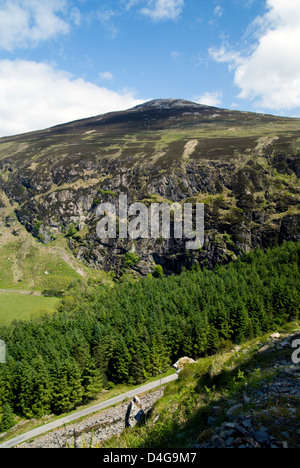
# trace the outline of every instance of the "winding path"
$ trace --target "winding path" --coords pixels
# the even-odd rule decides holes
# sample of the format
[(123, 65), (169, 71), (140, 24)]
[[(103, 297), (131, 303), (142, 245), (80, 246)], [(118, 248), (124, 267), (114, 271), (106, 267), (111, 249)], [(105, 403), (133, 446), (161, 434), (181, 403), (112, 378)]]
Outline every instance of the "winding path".
[(173, 375), (163, 378), (140, 387), (138, 387), (130, 391), (98, 404), (92, 406), (88, 408), (74, 413), (61, 419), (54, 421), (16, 437), (0, 445), (0, 448), (11, 448), (24, 442), (57, 428), (81, 418), (102, 410), (117, 403), (121, 402), (126, 398), (132, 398), (142, 393), (146, 392), (175, 380), (178, 378), (178, 374), (173, 374)]

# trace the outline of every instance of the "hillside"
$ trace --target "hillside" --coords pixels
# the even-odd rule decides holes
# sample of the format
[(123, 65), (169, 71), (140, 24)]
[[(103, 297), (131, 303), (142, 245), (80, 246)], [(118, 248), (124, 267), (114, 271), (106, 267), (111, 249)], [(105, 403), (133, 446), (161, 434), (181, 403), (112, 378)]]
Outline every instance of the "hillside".
[(75, 259), (69, 248), (67, 239), (62, 235), (54, 241), (47, 244), (42, 243), (29, 232), (25, 228), (15, 215), (19, 205), (9, 200), (3, 191), (0, 195), (0, 225), (1, 229), (0, 236), (0, 295), (2, 290), (14, 290), (23, 292), (30, 291), (48, 292), (53, 295), (60, 295), (73, 282), (82, 280), (87, 281), (93, 281), (106, 283), (112, 280), (102, 272), (90, 269), (79, 260)]
[(253, 339), (298, 320), (300, 287), (299, 260), (300, 243), (290, 242), (267, 251), (250, 252), (235, 262), (211, 270), (196, 268), (178, 275), (161, 278), (148, 277), (132, 282), (88, 288), (80, 287), (66, 293), (57, 312), (38, 316), (26, 321), (14, 322), (6, 327), (0, 327), (0, 337), (6, 344), (6, 364), (0, 364), (0, 406), (8, 405), (13, 412), (20, 417), (30, 419), (46, 415), (66, 413), (96, 398), (103, 389), (111, 389), (114, 385), (127, 383), (138, 385), (170, 369), (171, 365), (183, 356), (195, 359), (208, 357), (229, 346)]
[[(286, 240), (299, 241), (299, 189), (300, 120), (213, 108), (181, 100), (156, 100), (126, 111), (111, 113), (27, 134), (0, 139), (0, 187), (2, 198), (9, 202), (22, 227), (46, 247), (64, 241), (62, 249), (86, 267), (98, 270), (114, 271), (118, 278), (130, 271), (135, 275), (149, 274), (157, 264), (163, 265), (165, 273), (178, 272), (196, 262), (211, 267), (219, 263), (224, 263), (253, 248), (270, 246)], [(96, 232), (96, 207), (103, 201), (116, 203), (118, 194), (127, 194), (129, 203), (137, 200), (147, 205), (153, 202), (205, 203), (205, 244), (202, 250), (187, 253), (181, 240), (115, 240), (105, 243), (98, 239)], [(135, 261), (128, 265), (124, 259), (127, 253), (136, 253)]]
[[(95, 447), (109, 449), (120, 448), (131, 449), (135, 448), (158, 449), (249, 448), (300, 448), (299, 401), (300, 392), (299, 377), (299, 365), (292, 362), (293, 343), (300, 338), (299, 323), (295, 322), (279, 329), (279, 333), (267, 334), (245, 342), (240, 346), (227, 345), (216, 354), (202, 359), (180, 372), (179, 380), (150, 393), (136, 393), (139, 397), (146, 416), (145, 424), (138, 426), (134, 420), (130, 421), (134, 428), (124, 430), (124, 422), (129, 402), (128, 400), (75, 422), (19, 445), (17, 448), (62, 448), (67, 447), (86, 448)], [(22, 423), (13, 430), (22, 431)], [(42, 424), (42, 419), (35, 424)]]
[[(214, 448), (300, 448), (299, 399), (300, 394), (299, 375), (299, 364), (294, 364), (292, 358), (294, 341), (300, 338), (299, 324), (295, 323), (282, 328), (280, 332), (265, 335), (230, 349), (224, 349), (214, 356), (200, 360), (180, 373), (178, 381), (168, 385), (164, 392), (164, 396), (155, 405), (144, 426), (128, 429), (113, 439), (97, 441), (96, 434), (92, 442), (101, 448), (158, 448), (162, 449), (183, 448), (193, 449)], [(91, 434), (85, 439), (90, 440)]]

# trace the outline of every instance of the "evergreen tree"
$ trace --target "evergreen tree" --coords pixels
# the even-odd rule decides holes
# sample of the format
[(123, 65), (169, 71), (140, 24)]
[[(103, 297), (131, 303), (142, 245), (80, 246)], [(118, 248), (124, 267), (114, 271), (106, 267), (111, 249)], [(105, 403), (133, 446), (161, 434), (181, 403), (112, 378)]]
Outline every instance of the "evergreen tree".
[(82, 385), (84, 390), (83, 399), (85, 402), (91, 400), (97, 396), (100, 392), (103, 387), (103, 384), (99, 369), (97, 369), (94, 359), (90, 357), (87, 359), (84, 370), (82, 376)]
[(82, 399), (84, 394), (84, 390), (82, 386), (81, 370), (75, 359), (69, 359), (66, 364), (68, 382), (68, 386), (70, 391), (70, 402), (72, 409), (82, 402)]
[(219, 348), (220, 344), (220, 341), (218, 332), (214, 326), (210, 325), (207, 337), (207, 342), (209, 353), (209, 354), (213, 354), (217, 352)]
[(205, 353), (209, 346), (208, 341), (208, 324), (207, 319), (205, 314), (197, 314), (194, 318), (192, 324), (193, 349), (193, 354), (189, 357), (196, 358), (201, 356)]
[(15, 424), (14, 416), (13, 411), (11, 407), (7, 402), (5, 405), (4, 403), (3, 411), (0, 424), (0, 433), (6, 432), (14, 426)]
[(125, 343), (124, 339), (121, 337), (114, 351), (114, 355), (111, 360), (111, 375), (114, 381), (120, 383), (128, 381), (130, 373), (130, 363), (132, 358)]
[(145, 381), (144, 362), (140, 354), (135, 354), (132, 360), (131, 368), (130, 372), (132, 384), (138, 385), (144, 382)]
[(114, 355), (115, 346), (116, 338), (111, 332), (105, 332), (102, 327), (97, 328), (97, 330), (94, 335), (93, 340), (94, 345), (92, 355), (95, 361), (96, 366), (99, 370), (104, 385), (107, 381), (108, 373), (110, 368), (111, 368), (110, 364), (111, 360)]
[(54, 387), (52, 405), (53, 411), (57, 414), (72, 410), (72, 405), (70, 399), (70, 390), (68, 386), (68, 379), (67, 372), (66, 368), (61, 366), (58, 370), (56, 377), (54, 380)]
[(84, 392), (81, 382), (81, 374), (79, 366), (74, 359), (70, 358), (63, 363), (64, 364), (58, 366), (56, 377), (54, 382), (53, 401), (52, 403), (54, 412), (59, 413), (70, 411), (76, 407), (82, 400)]
[(50, 413), (51, 408), (52, 394), (52, 386), (50, 376), (48, 371), (42, 358), (39, 356), (31, 362), (31, 364), (35, 371), (32, 376), (32, 399), (33, 401), (31, 407), (33, 414), (37, 417)]
[(171, 360), (169, 355), (168, 350), (165, 345), (161, 336), (157, 332), (155, 336), (152, 340), (150, 347), (151, 370), (151, 375), (155, 376), (164, 371), (171, 365)]

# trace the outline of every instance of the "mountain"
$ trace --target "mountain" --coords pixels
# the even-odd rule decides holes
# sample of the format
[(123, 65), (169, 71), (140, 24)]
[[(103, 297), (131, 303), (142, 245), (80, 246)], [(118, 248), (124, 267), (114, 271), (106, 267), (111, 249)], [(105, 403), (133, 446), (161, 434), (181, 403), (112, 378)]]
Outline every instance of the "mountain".
[[(299, 228), (300, 119), (220, 109), (178, 99), (160, 99), (145, 103), (126, 111), (116, 112), (76, 121), (39, 131), (0, 139), (0, 190), (3, 210), (9, 204), (16, 215), (19, 228), (24, 229), (48, 248), (67, 240), (66, 249), (70, 249), (76, 260), (91, 269), (113, 271), (119, 277), (130, 270), (132, 274), (143, 275), (152, 272), (155, 265), (161, 265), (166, 273), (176, 272), (195, 263), (212, 267), (218, 263), (225, 263), (243, 253), (258, 247), (266, 247), (289, 240), (300, 241)], [(153, 202), (205, 203), (205, 242), (202, 249), (186, 251), (184, 240), (144, 239), (113, 239), (101, 242), (96, 233), (97, 218), (96, 209), (101, 202), (117, 203), (119, 194), (127, 194), (129, 203), (138, 201), (148, 206)]]

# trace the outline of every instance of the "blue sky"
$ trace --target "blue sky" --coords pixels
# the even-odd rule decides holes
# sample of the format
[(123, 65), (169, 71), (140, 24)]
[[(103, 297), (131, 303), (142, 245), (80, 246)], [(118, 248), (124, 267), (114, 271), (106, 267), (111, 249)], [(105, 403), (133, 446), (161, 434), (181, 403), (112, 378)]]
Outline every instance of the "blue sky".
[(47, 127), (53, 125), (110, 111), (129, 108), (146, 100), (160, 98), (181, 98), (219, 107), (300, 117), (300, 0), (57, 0), (0, 0), (0, 136), (4, 136)]

